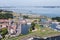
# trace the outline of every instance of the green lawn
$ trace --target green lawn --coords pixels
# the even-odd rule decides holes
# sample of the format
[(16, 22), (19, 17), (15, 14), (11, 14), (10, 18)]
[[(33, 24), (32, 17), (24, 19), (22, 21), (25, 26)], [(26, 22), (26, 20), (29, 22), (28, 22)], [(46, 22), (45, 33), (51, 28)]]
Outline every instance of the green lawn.
[(33, 32), (28, 33), (30, 34), (25, 35), (21, 35), (17, 37), (12, 38), (8, 38), (5, 40), (19, 40), (26, 37), (30, 36), (34, 36), (45, 37), (53, 36), (58, 35), (60, 34), (60, 32), (55, 31), (50, 28), (46, 27), (41, 28), (37, 23), (35, 26), (37, 29), (37, 31)]

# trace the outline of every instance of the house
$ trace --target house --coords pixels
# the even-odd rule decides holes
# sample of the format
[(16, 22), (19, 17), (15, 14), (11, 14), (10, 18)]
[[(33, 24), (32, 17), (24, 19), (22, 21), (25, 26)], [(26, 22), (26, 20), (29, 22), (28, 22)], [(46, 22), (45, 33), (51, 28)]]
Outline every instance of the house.
[(31, 23), (26, 20), (21, 19), (23, 20), (18, 20), (18, 22), (14, 22), (14, 20), (10, 20), (4, 19), (5, 20), (1, 19), (0, 20), (0, 28), (2, 28), (6, 27), (8, 29), (8, 33), (9, 35), (13, 35), (17, 36), (21, 34), (27, 34), (29, 31), (29, 29), (31, 25)]
[(8, 33), (11, 34), (16, 33), (16, 27), (17, 27), (15, 23), (14, 24), (13, 20), (4, 19), (0, 19), (0, 29), (5, 28), (9, 29), (8, 30)]
[(0, 19), (0, 29), (8, 26), (9, 24), (9, 20), (5, 19)]
[(0, 33), (0, 35), (0, 40), (2, 37)]
[(14, 24), (12, 24), (8, 27), (8, 31), (10, 35), (15, 35), (16, 33), (16, 26), (17, 28), (16, 24), (12, 23)]

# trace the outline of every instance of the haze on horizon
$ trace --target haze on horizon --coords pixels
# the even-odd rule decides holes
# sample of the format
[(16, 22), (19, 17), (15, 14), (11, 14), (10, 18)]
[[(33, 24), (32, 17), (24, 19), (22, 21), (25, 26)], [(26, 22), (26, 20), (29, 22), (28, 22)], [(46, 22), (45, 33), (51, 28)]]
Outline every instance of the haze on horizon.
[[(14, 6), (18, 7), (23, 6), (23, 7), (28, 6), (60, 6), (60, 0), (0, 0), (0, 7), (6, 7), (4, 6), (8, 7), (9, 5), (9, 7), (13, 6), (14, 8)], [(18, 12), (22, 12), (20, 11), (24, 12), (28, 12), (32, 11), (32, 14), (33, 13), (46, 14), (58, 14), (60, 16), (59, 12), (60, 14), (60, 7), (58, 8), (48, 8), (44, 9), (46, 8), (42, 9), (34, 8), (36, 9), (32, 8), (28, 9), (22, 9), (22, 10), (18, 8), (20, 10), (13, 10), (16, 12), (17, 11)], [(55, 16), (57, 15), (53, 15)], [(32, 9), (33, 9), (34, 10), (32, 10)]]
[(60, 0), (0, 0), (0, 6), (60, 6)]

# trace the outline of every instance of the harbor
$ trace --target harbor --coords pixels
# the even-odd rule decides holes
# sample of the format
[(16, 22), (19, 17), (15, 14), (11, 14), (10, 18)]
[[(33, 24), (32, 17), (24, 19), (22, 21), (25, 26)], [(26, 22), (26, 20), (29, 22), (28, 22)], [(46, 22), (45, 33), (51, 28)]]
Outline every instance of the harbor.
[(60, 40), (60, 0), (0, 0), (0, 40)]

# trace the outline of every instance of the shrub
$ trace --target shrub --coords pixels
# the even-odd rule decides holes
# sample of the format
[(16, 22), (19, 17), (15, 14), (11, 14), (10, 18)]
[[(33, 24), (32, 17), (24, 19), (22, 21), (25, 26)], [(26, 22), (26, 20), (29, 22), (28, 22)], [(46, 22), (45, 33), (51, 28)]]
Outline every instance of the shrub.
[(0, 34), (3, 36), (1, 37), (5, 37), (5, 36), (8, 32), (7, 28), (2, 28), (0, 32)]

